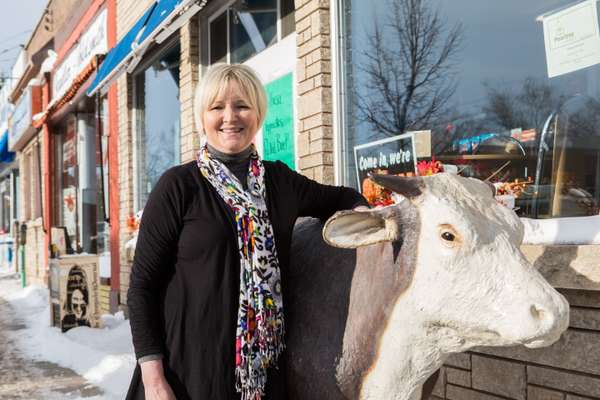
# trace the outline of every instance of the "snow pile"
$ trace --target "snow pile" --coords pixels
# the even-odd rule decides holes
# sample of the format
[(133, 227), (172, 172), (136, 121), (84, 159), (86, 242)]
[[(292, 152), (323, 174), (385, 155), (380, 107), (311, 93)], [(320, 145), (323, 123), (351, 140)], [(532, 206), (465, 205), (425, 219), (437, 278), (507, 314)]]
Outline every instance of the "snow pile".
[(63, 334), (59, 328), (50, 327), (50, 312), (47, 288), (33, 285), (21, 289), (17, 280), (3, 279), (0, 282), (0, 294), (19, 314), (26, 326), (17, 337), (20, 350), (31, 359), (42, 361), (49, 361), (73, 370), (104, 391), (103, 399), (123, 399), (127, 390), (135, 364), (129, 324), (121, 312), (114, 315), (103, 315), (103, 329), (94, 329), (87, 327), (76, 327)]
[(525, 218), (521, 218), (525, 229), (523, 244), (540, 245), (581, 244), (600, 244), (600, 215), (598, 216), (563, 218), (558, 218), (538, 220)]

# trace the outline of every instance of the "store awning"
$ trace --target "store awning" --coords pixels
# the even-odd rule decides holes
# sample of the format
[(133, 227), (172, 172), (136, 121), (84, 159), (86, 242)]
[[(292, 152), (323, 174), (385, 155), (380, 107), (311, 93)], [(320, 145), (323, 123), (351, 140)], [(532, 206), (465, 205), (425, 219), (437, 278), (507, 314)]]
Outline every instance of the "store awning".
[(183, 25), (196, 13), (204, 7), (208, 0), (157, 0), (145, 13), (125, 36), (108, 54), (104, 62), (101, 66), (98, 74), (87, 93), (90, 97), (99, 90), (104, 90), (125, 71), (131, 73), (142, 58), (145, 52), (153, 42), (160, 43)]
[(133, 45), (143, 30), (157, 4), (155, 2), (134, 25), (117, 45), (109, 51), (99, 69), (95, 79), (90, 86), (87, 92), (88, 96), (92, 96), (101, 88), (108, 85), (117, 78), (126, 69), (127, 63), (132, 58)]
[(15, 153), (8, 150), (9, 134), (8, 129), (1, 134), (0, 139), (0, 163), (9, 163), (13, 161), (15, 157)]

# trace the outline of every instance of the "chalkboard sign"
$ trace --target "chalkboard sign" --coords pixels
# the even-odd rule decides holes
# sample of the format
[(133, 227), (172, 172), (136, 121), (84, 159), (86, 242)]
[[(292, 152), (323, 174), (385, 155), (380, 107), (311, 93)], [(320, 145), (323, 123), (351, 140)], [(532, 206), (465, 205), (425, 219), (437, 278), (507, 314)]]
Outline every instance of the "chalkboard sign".
[(377, 173), (384, 173), (396, 175), (411, 176), (416, 175), (416, 154), (414, 133), (406, 133), (404, 134), (356, 146), (354, 148), (355, 161), (358, 185), (362, 193), (364, 187), (363, 183), (368, 176), (368, 172)]

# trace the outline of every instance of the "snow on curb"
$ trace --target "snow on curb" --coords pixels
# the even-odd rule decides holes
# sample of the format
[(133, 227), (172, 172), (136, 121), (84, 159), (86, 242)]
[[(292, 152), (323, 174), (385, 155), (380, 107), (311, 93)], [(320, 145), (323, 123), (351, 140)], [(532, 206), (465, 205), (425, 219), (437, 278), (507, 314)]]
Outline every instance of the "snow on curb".
[(50, 313), (48, 295), (48, 289), (40, 286), (31, 285), (23, 289), (19, 287), (19, 280), (5, 279), (0, 280), (0, 295), (14, 308), (27, 327), (17, 337), (19, 348), (26, 355), (35, 360), (52, 362), (73, 370), (104, 391), (103, 399), (122, 399), (126, 393), (135, 365), (129, 322), (124, 319), (123, 313), (102, 316), (104, 329), (94, 329), (87, 327), (76, 327), (63, 334), (58, 328), (50, 327)]

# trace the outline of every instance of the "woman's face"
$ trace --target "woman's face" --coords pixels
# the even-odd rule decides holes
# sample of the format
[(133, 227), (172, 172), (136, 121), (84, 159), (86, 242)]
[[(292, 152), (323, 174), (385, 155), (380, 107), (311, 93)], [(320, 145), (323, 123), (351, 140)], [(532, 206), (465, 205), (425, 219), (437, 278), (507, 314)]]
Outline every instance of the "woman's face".
[(224, 153), (233, 154), (238, 153), (248, 148), (254, 139), (258, 130), (258, 116), (256, 110), (252, 108), (244, 96), (237, 83), (232, 81), (221, 92), (215, 99), (213, 103), (209, 104), (202, 117), (204, 130), (206, 134), (208, 143), (213, 147)]
[(87, 305), (85, 301), (85, 298), (83, 294), (80, 289), (75, 289), (72, 294), (71, 302), (72, 304), (72, 311), (76, 318), (80, 319), (86, 315), (87, 309)]

